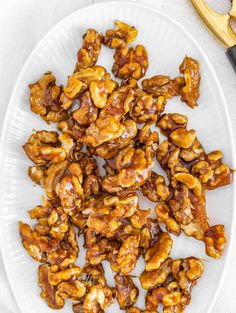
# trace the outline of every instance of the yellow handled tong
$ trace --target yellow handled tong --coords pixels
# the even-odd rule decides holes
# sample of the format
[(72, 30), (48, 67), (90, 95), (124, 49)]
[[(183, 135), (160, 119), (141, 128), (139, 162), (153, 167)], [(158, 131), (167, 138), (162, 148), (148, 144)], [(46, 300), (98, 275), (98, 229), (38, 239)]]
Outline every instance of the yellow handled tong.
[(231, 25), (231, 19), (236, 19), (236, 0), (233, 0), (230, 12), (227, 14), (221, 14), (215, 11), (209, 7), (205, 0), (191, 0), (192, 3), (196, 11), (205, 24), (212, 33), (221, 44), (227, 49), (226, 53), (229, 60), (236, 73), (236, 34), (233, 29)]

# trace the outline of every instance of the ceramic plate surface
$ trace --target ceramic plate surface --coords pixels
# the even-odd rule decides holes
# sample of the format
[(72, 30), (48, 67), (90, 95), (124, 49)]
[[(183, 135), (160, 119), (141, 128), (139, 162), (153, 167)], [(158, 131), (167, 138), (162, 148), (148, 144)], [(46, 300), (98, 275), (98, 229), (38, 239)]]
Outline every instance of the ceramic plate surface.
[[(146, 77), (159, 73), (177, 77), (179, 65), (187, 54), (199, 60), (202, 74), (201, 95), (198, 109), (192, 110), (175, 98), (168, 102), (166, 112), (179, 112), (188, 116), (190, 121), (189, 126), (197, 130), (198, 136), (206, 151), (218, 149), (223, 151), (227, 163), (232, 167), (234, 166), (234, 157), (232, 133), (224, 97), (212, 67), (203, 51), (187, 31), (163, 13), (148, 7), (132, 3), (118, 2), (113, 2), (89, 6), (78, 11), (64, 19), (47, 34), (34, 50), (28, 59), (18, 79), (9, 104), (8, 111), (5, 121), (1, 144), (1, 202), (1, 213), (0, 233), (2, 253), (10, 285), (19, 307), (23, 313), (42, 313), (53, 312), (40, 297), (40, 289), (37, 285), (37, 263), (31, 259), (23, 248), (18, 233), (18, 226), (17, 221), (21, 220), (32, 223), (26, 211), (41, 203), (42, 189), (34, 186), (27, 175), (27, 169), (30, 164), (23, 151), (22, 146), (34, 129), (40, 130), (49, 128), (39, 117), (30, 112), (28, 99), (29, 95), (28, 84), (37, 80), (44, 72), (51, 70), (55, 75), (59, 83), (64, 84), (68, 75), (72, 73), (76, 60), (76, 53), (82, 42), (82, 36), (87, 28), (94, 28), (100, 32), (113, 27), (113, 20), (119, 19), (137, 27), (139, 34), (135, 42), (144, 44), (149, 54), (150, 65)], [(206, 257), (203, 244), (193, 239), (182, 236), (178, 238), (173, 236), (174, 246), (171, 256), (176, 257), (184, 257), (193, 255), (207, 259), (205, 273), (193, 291), (191, 304), (185, 311), (191, 313), (209, 313), (213, 307), (227, 263), (227, 257), (229, 253), (230, 241), (234, 219), (233, 211), (234, 205), (234, 184), (214, 191), (208, 191), (207, 196), (207, 208), (211, 224), (221, 223), (225, 225), (229, 241), (224, 256), (218, 261)], [(97, 64), (104, 65), (109, 71), (113, 62), (113, 51), (102, 46), (102, 52)], [(109, 266), (105, 264), (108, 281), (114, 285)], [(144, 309), (144, 292), (141, 292), (137, 304)], [(79, 239), (81, 251), (78, 263), (83, 264), (84, 255), (81, 239)], [(141, 200), (141, 205), (143, 209), (153, 206), (150, 202)], [(71, 303), (67, 303), (65, 307), (61, 312), (71, 312)], [(113, 305), (107, 312), (121, 312), (117, 306)], [(142, 270), (144, 265), (140, 259), (135, 273)]]

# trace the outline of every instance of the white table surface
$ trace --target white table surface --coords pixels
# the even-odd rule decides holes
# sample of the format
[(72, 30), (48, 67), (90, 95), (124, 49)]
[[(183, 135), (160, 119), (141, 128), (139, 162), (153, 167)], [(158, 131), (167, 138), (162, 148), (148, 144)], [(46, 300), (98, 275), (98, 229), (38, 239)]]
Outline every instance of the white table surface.
[[(67, 15), (84, 6), (101, 0), (27, 0), (0, 0), (0, 127), (2, 124), (4, 115), (14, 83), (26, 59), (31, 51), (48, 30), (61, 19)], [(138, 0), (138, 2), (144, 3), (161, 9), (169, 14), (186, 27), (195, 37), (207, 52), (222, 86), (227, 101), (234, 130), (234, 134), (236, 130), (236, 76), (229, 64), (223, 49), (212, 37), (203, 26), (194, 12), (192, 8), (189, 0)], [(220, 293), (212, 313), (236, 313), (236, 307), (236, 232), (233, 237), (235, 238), (229, 264)], [(2, 261), (0, 255), (0, 313), (20, 313), (12, 296), (3, 267)], [(230, 0), (209, 0), (208, 2), (220, 11), (226, 12), (230, 5)], [(204, 299), (199, 299), (199, 301), (204, 301)]]

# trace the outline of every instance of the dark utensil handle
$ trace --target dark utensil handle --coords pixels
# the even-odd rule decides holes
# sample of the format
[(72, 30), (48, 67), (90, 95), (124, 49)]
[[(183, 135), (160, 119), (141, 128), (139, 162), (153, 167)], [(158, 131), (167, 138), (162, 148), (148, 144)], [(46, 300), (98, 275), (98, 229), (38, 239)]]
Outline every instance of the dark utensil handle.
[(231, 48), (227, 49), (226, 54), (236, 74), (236, 45), (232, 46)]

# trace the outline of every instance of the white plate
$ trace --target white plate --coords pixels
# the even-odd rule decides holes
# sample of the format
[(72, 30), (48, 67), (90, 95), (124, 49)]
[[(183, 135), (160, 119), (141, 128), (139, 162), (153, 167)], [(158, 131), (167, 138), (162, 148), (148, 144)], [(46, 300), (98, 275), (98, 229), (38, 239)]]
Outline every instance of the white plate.
[[(67, 75), (71, 74), (76, 61), (76, 52), (82, 41), (81, 37), (87, 28), (92, 27), (101, 32), (113, 26), (113, 20), (119, 19), (137, 27), (139, 34), (135, 43), (141, 43), (145, 45), (149, 53), (150, 65), (146, 77), (158, 73), (167, 74), (175, 77), (178, 73), (178, 67), (186, 53), (200, 60), (202, 74), (201, 95), (198, 109), (191, 110), (177, 99), (170, 100), (165, 111), (185, 113), (190, 119), (190, 126), (196, 129), (201, 142), (207, 151), (219, 149), (225, 153), (225, 160), (232, 168), (234, 164), (234, 157), (232, 133), (224, 96), (212, 67), (203, 51), (192, 36), (182, 27), (163, 13), (143, 5), (126, 2), (112, 2), (93, 5), (82, 9), (64, 19), (47, 34), (34, 50), (27, 61), (18, 79), (9, 104), (1, 141), (1, 171), (0, 175), (2, 191), (0, 196), (1, 210), (1, 223), (0, 233), (2, 253), (9, 281), (15, 298), (22, 313), (40, 313), (53, 312), (39, 296), (40, 290), (37, 284), (37, 270), (38, 264), (31, 259), (22, 247), (18, 232), (17, 220), (29, 221), (27, 211), (41, 202), (42, 189), (34, 186), (27, 176), (27, 169), (30, 163), (25, 156), (21, 147), (31, 133), (33, 128), (38, 129), (48, 128), (44, 122), (37, 116), (30, 112), (28, 101), (29, 93), (27, 85), (35, 81), (47, 70), (52, 70), (60, 83), (65, 83)], [(193, 291), (192, 302), (185, 312), (198, 313), (210, 313), (215, 301), (227, 263), (233, 225), (235, 220), (234, 212), (234, 190), (235, 184), (207, 193), (207, 206), (211, 224), (221, 223), (225, 224), (229, 240), (224, 256), (217, 262), (206, 257), (202, 243), (182, 235), (179, 239), (173, 236), (174, 242), (173, 257), (183, 257), (193, 255), (207, 259), (205, 274)], [(98, 63), (110, 69), (113, 61), (113, 51), (103, 47)], [(139, 307), (144, 307), (143, 291), (138, 301)], [(106, 312), (121, 312), (117, 306), (113, 306)], [(70, 303), (60, 312), (71, 312)], [(142, 201), (144, 209), (150, 204)], [(140, 260), (138, 268), (144, 267)], [(84, 258), (80, 255), (79, 259)]]

